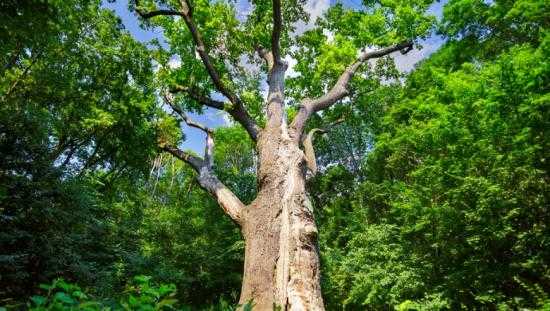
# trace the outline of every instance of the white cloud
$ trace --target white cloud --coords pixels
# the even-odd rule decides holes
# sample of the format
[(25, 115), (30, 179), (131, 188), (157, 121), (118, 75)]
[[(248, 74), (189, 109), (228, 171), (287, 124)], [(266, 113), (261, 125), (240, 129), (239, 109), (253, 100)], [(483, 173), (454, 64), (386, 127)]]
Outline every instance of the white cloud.
[(329, 9), (330, 5), (330, 0), (309, 0), (305, 5), (304, 10), (310, 15), (310, 19), (307, 23), (300, 21), (295, 24), (295, 28), (294, 35), (300, 35), (306, 31), (312, 29), (315, 25), (316, 20), (320, 17)]
[(181, 67), (181, 59), (178, 55), (174, 55), (169, 59), (168, 64), (169, 68), (173, 69), (177, 69), (177, 68)]
[(408, 53), (404, 55), (400, 53), (394, 53), (393, 56), (397, 69), (402, 72), (409, 72), (414, 69), (415, 65), (422, 60), (426, 58), (438, 49), (443, 43), (443, 39), (440, 38), (439, 40), (431, 40), (427, 42), (422, 42), (423, 48), (419, 50), (420, 49), (414, 49)]
[[(295, 25), (295, 30), (292, 35), (295, 37), (301, 35), (306, 31), (314, 28), (316, 20), (320, 17), (329, 9), (330, 5), (330, 0), (309, 0), (305, 5), (304, 9), (310, 16), (310, 20), (306, 23), (303, 21), (298, 21)], [(289, 55), (285, 55), (285, 60), (288, 64), (288, 68), (286, 74), (289, 77), (295, 77), (299, 74), (293, 69), (297, 62), (294, 58)], [(331, 41), (333, 37), (332, 33), (328, 32), (324, 34), (330, 39)]]
[(284, 59), (287, 63), (288, 64), (288, 68), (286, 72), (286, 76), (289, 77), (295, 77), (299, 75), (293, 68), (297, 63), (296, 59), (295, 59), (289, 55), (286, 55)]

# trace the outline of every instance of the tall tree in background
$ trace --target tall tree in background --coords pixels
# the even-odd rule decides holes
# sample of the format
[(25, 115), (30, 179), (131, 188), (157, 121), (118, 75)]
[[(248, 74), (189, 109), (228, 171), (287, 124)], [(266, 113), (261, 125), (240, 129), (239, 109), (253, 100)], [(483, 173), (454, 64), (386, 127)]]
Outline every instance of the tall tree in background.
[[(353, 84), (369, 77), (369, 61), (400, 51), (403, 55), (413, 48), (414, 40), (429, 31), (432, 19), (424, 15), (430, 1), (369, 1), (363, 10), (351, 10), (338, 5), (329, 10), (325, 18), (318, 21), (317, 27), (295, 40), (295, 26), (309, 17), (304, 8), (305, 1), (252, 1), (250, 13), (238, 16), (236, 7), (232, 3), (182, 0), (178, 1), (135, 1), (134, 9), (147, 22), (163, 28), (171, 51), (161, 51), (158, 61), (163, 66), (176, 54), (181, 60), (183, 65), (175, 70), (161, 69), (158, 73), (164, 99), (181, 121), (206, 133), (206, 149), (203, 157), (179, 149), (176, 139), (160, 138), (161, 149), (188, 163), (196, 172), (199, 184), (214, 196), (227, 215), (240, 227), (245, 240), (245, 266), (240, 303), (252, 301), (258, 310), (267, 310), (277, 306), (285, 310), (324, 310), (321, 296), (317, 230), (305, 184), (307, 168), (315, 175), (316, 167), (312, 143), (313, 135), (319, 129), (311, 129), (307, 134), (308, 120), (331, 114), (339, 103), (348, 103), (353, 100)], [(212, 130), (190, 119), (185, 111), (198, 110), (207, 107), (225, 111), (244, 128), (255, 145), (258, 158), (257, 176), (258, 190), (256, 198), (247, 206), (216, 176), (213, 158), (214, 139)], [(285, 73), (288, 67), (284, 57), (290, 53), (301, 60), (300, 76), (292, 79), (290, 100), (285, 100)], [(262, 96), (262, 73), (250, 69), (252, 63), (261, 63), (267, 75), (267, 99)], [(304, 55), (310, 57), (308, 65), (303, 66)], [(220, 93), (224, 99), (216, 100), (213, 93)]]
[[(113, 181), (121, 176), (143, 176), (149, 172), (148, 162), (156, 153), (155, 124), (162, 112), (156, 105), (153, 89), (148, 87), (152, 81), (152, 68), (146, 47), (135, 41), (112, 12), (102, 9), (100, 0), (24, 1), (2, 1), (0, 7), (0, 146), (0, 298), (16, 298), (31, 293), (38, 284), (61, 276), (85, 285), (105, 282), (105, 274), (116, 259), (116, 244), (109, 238), (116, 207), (106, 204)], [(123, 152), (127, 145), (141, 145), (132, 152)]]

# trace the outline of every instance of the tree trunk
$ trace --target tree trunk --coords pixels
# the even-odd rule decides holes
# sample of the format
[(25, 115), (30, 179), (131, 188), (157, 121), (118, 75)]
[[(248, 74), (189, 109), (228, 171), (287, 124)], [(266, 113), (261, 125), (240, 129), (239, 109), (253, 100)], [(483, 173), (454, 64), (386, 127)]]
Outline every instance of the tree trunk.
[(257, 146), (260, 164), (258, 173), (259, 183), (259, 192), (257, 198), (244, 210), (242, 230), (246, 245), (244, 274), (240, 302), (242, 304), (252, 301), (255, 310), (324, 310), (320, 285), (320, 268), (317, 244), (317, 230), (311, 205), (305, 189), (305, 157), (297, 142), (289, 138), (283, 121), (283, 125), (273, 130), (264, 130), (258, 139)]

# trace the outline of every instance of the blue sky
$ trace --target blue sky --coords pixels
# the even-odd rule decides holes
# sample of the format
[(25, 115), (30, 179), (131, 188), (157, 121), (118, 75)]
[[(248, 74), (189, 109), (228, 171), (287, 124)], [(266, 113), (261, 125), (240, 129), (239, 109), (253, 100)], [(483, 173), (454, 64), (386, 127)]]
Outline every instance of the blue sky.
[[(162, 43), (166, 44), (164, 40), (162, 29), (158, 28), (152, 29), (141, 29), (137, 16), (128, 10), (128, 0), (119, 0), (113, 3), (104, 3), (103, 6), (112, 10), (120, 17), (125, 27), (137, 40), (145, 43), (157, 38)], [(414, 50), (406, 55), (401, 55), (397, 53), (395, 57), (396, 64), (401, 71), (410, 71), (417, 62), (425, 58), (438, 49), (442, 43), (442, 38), (435, 36), (421, 42), (424, 48), (421, 50)], [(185, 142), (180, 146), (184, 149), (190, 149), (201, 154), (204, 148), (205, 135), (199, 130), (183, 125), (182, 128), (187, 138)], [(192, 118), (210, 127), (217, 127), (225, 125), (227, 121), (225, 116), (217, 110), (208, 108), (201, 115), (193, 114)], [(335, 4), (336, 0), (309, 0), (306, 5), (306, 8), (312, 17), (312, 20), (321, 15), (329, 6)], [(437, 17), (441, 17), (443, 4), (447, 1), (442, 1), (441, 3), (437, 2), (431, 6), (430, 12)], [(361, 0), (337, 0), (348, 7), (356, 8), (360, 7)], [(249, 8), (248, 2), (243, 0), (239, 0), (238, 4), (240, 7), (239, 12), (246, 12)], [(312, 26), (303, 24), (297, 27), (302, 31)]]

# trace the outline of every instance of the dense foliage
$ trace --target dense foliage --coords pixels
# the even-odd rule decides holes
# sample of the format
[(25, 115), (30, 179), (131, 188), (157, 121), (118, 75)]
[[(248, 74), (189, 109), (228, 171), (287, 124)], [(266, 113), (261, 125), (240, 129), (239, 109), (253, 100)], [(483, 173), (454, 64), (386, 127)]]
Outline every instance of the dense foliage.
[[(315, 118), (310, 126), (332, 128), (314, 144), (322, 171), (308, 182), (319, 223), (324, 297), (328, 310), (363, 310), (548, 309), (550, 305), (550, 229), (548, 155), (550, 148), (550, 7), (547, 0), (451, 0), (445, 3), (437, 31), (445, 43), (407, 75), (398, 72), (390, 57), (364, 67), (355, 80), (349, 104), (337, 105), (324, 115), (332, 122), (343, 117), (345, 122), (332, 126)], [(0, 3), (0, 297), (0, 306), (47, 310), (76, 309), (161, 309), (165, 308), (230, 310), (238, 297), (243, 261), (243, 245), (239, 231), (198, 185), (190, 168), (157, 150), (157, 139), (179, 140), (177, 124), (157, 102), (158, 81), (172, 85), (191, 81), (194, 85), (214, 89), (195, 54), (188, 33), (182, 31), (182, 21), (162, 17), (143, 26), (162, 26), (169, 48), (137, 42), (112, 12), (102, 8), (99, 0), (20, 1), (10, 0)], [(294, 77), (288, 81), (289, 97), (316, 96), (326, 88), (362, 45), (394, 43), (406, 36), (428, 37), (434, 19), (418, 13), (427, 9), (432, 1), (394, 1), (363, 1), (371, 9), (366, 16), (341, 4), (331, 7), (315, 28), (295, 37), (285, 32), (282, 46), (299, 45), (290, 52), (297, 61)], [(247, 22), (251, 33), (236, 26), (235, 7), (221, 1), (209, 8), (206, 1), (198, 1), (197, 20), (210, 39), (220, 35), (230, 45), (226, 57), (236, 71), (222, 73), (225, 80), (246, 70), (239, 55), (254, 52), (254, 44), (268, 44), (269, 30), (263, 26), (267, 2), (258, 1)], [(254, 198), (256, 188), (254, 150), (242, 127), (232, 126), (216, 129), (215, 169), (222, 180), (247, 204)], [(244, 79), (231, 81), (233, 87), (246, 96), (248, 108), (259, 123), (262, 95), (256, 72)], [(305, 11), (287, 9), (288, 23), (304, 18)], [(185, 66), (169, 71), (168, 61), (174, 53)], [(178, 97), (178, 102), (188, 109), (200, 111), (195, 102)], [(207, 23), (208, 13), (219, 17)]]
[[(445, 8), (442, 32), (451, 39), (440, 50), (425, 61), (408, 77), (401, 94), (387, 110), (380, 123), (372, 126), (375, 133), (375, 146), (365, 159), (363, 169), (366, 180), (358, 183), (350, 182), (350, 173), (341, 167), (330, 168), (316, 183), (320, 192), (332, 189), (341, 195), (317, 199), (323, 220), (322, 233), (326, 297), (334, 309), (344, 306), (348, 309), (383, 309), (394, 306), (425, 309), (516, 309), (522, 307), (542, 307), (541, 296), (547, 299), (547, 294), (533, 295), (533, 287), (543, 292), (550, 290), (549, 249), (549, 181), (547, 155), (549, 147), (550, 35), (546, 29), (547, 4), (535, 1), (519, 2), (496, 1), (492, 6), (480, 1), (474, 8), (471, 1), (450, 1)], [(478, 10), (471, 21), (464, 19), (464, 10)], [(504, 37), (502, 32), (511, 28), (518, 31)], [(495, 56), (496, 45), (500, 50)]]

